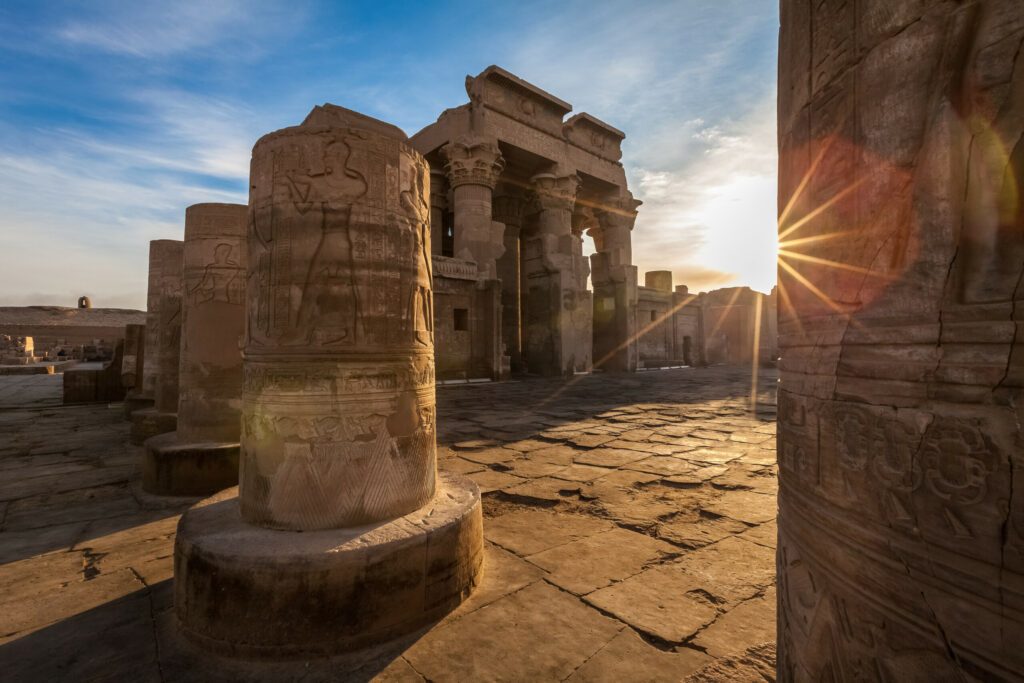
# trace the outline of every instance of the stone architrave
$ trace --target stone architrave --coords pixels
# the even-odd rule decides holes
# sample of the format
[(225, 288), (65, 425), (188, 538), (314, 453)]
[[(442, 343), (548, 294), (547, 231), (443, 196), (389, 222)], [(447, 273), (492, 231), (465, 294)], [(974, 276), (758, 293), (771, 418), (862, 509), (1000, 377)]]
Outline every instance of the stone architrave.
[(476, 262), (480, 280), (492, 280), (497, 278), (496, 260), (501, 257), (504, 250), (503, 235), (504, 225), (492, 219), (492, 196), (494, 188), (504, 167), (504, 161), (496, 142), (471, 138), (460, 138), (442, 148), (448, 182), (453, 194), (454, 234), (454, 253), (456, 258)]
[(778, 563), (778, 680), (1021, 681), (1024, 665), (1024, 309), (1024, 17), (1019, 0), (919, 3), (842, 3), (782, 0), (779, 81), (779, 333), (778, 456), (780, 468)]
[(147, 360), (143, 368), (143, 398), (149, 398), (145, 392), (152, 391), (153, 406), (132, 412), (131, 443), (141, 446), (149, 437), (176, 430), (177, 414), (180, 333), (181, 327), (181, 299), (183, 242), (176, 240), (155, 240), (150, 243), (150, 268), (145, 353)]
[(436, 472), (435, 417), (428, 166), (399, 129), (340, 107), (326, 105), (315, 109), (302, 125), (266, 135), (254, 146), (250, 182), (247, 307), (239, 490), (224, 492), (185, 513), (178, 527), (175, 566), (176, 609), (182, 629), (191, 640), (215, 650), (271, 656), (336, 652), (382, 641), (436, 620), (467, 596), (478, 581), (482, 558), (482, 520), (476, 484)]
[(146, 441), (142, 483), (147, 492), (166, 495), (194, 495), (211, 494), (237, 483), (241, 410), (242, 364), (240, 346), (245, 324), (246, 242), (248, 206), (229, 204), (197, 204), (186, 209), (181, 316), (181, 335), (178, 387), (177, 430), (150, 438)]

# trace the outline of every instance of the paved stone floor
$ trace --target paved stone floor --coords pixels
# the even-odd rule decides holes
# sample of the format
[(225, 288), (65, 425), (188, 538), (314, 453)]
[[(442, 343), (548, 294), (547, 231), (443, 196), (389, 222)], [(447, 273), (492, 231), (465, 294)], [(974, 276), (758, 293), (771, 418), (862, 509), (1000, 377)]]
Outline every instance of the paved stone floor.
[(138, 450), (129, 446), (120, 404), (59, 407), (60, 376), (0, 377), (0, 678), (11, 681), (74, 680), (149, 681), (315, 680), (450, 681), (774, 681), (776, 488), (774, 371), (762, 372), (756, 406), (750, 407), (750, 369), (711, 368), (656, 371), (627, 376), (580, 376), (571, 381), (541, 380), (438, 388), (440, 466), (473, 477), (484, 493), (486, 552), (485, 580), (469, 601), (437, 625), (383, 648), (326, 660), (255, 664), (204, 655), (179, 638), (174, 628), (171, 594), (173, 537), (178, 516), (192, 501), (143, 495), (137, 483)]

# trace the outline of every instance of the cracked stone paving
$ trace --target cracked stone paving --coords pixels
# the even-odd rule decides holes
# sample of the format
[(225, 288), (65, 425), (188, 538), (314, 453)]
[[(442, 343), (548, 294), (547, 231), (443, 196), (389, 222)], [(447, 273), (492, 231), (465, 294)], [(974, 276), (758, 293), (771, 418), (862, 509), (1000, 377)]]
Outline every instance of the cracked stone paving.
[(599, 375), (437, 388), (439, 467), (472, 477), (483, 493), (486, 547), (485, 577), (473, 596), (445, 619), (388, 647), (332, 659), (258, 664), (199, 653), (176, 634), (172, 604), (173, 547), (177, 517), (196, 499), (160, 499), (143, 493), (137, 483), (139, 450), (127, 444), (128, 428), (119, 404), (60, 407), (60, 376), (0, 377), (0, 521), (0, 671), (12, 680), (208, 681), (214, 680), (549, 681), (775, 680), (775, 541), (776, 537), (775, 370), (762, 371), (752, 409), (750, 368), (713, 367), (646, 372), (628, 376)]

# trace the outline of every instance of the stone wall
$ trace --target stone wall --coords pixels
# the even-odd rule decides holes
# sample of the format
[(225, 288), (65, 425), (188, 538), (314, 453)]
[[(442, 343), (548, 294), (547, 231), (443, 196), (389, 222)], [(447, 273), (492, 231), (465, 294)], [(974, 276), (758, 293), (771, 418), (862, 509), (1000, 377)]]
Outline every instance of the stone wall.
[(777, 312), (773, 296), (754, 291), (748, 287), (716, 289), (699, 297), (703, 316), (703, 347), (707, 362), (713, 364), (749, 364), (756, 358), (759, 364), (774, 364), (778, 355), (777, 336)]

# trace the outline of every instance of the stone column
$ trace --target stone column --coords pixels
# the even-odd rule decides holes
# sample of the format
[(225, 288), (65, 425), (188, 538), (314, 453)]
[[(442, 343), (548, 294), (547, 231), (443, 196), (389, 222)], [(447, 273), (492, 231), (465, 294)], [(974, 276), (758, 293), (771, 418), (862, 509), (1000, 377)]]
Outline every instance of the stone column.
[(121, 374), (123, 385), (127, 390), (124, 402), (124, 417), (130, 420), (132, 412), (148, 407), (152, 404), (152, 400), (143, 397), (142, 387), (145, 363), (146, 324), (128, 324), (125, 328), (124, 350)]
[(144, 366), (141, 384), (142, 397), (152, 400), (155, 395), (156, 378), (158, 373), (158, 365), (155, 360), (158, 352), (159, 344), (159, 313), (160, 291), (160, 277), (162, 258), (167, 248), (166, 243), (171, 240), (155, 240), (150, 242), (149, 254), (147, 303), (145, 334), (144, 344), (145, 350), (152, 362), (148, 366)]
[[(178, 617), (186, 636), (211, 649), (268, 656), (328, 653), (372, 645), (435, 621), (469, 594), (478, 581), (482, 558), (482, 521), (478, 488), (465, 478), (437, 474), (429, 206), (429, 168), (398, 128), (332, 105), (315, 108), (303, 125), (267, 134), (254, 146), (250, 182), (247, 307), (239, 490), (222, 492), (184, 515), (177, 534), (175, 590)], [(248, 618), (259, 604), (260, 619)]]
[(431, 234), (431, 251), (433, 255), (441, 256), (443, 251), (443, 238), (444, 216), (448, 208), (447, 189), (447, 181), (443, 170), (432, 168), (430, 172), (430, 212)]
[(580, 182), (576, 174), (556, 173), (540, 173), (531, 179), (537, 213), (536, 232), (523, 243), (523, 258), (528, 292), (524, 322), (524, 353), (529, 371), (546, 375), (571, 375), (576, 371), (587, 371), (590, 366), (590, 340), (581, 338), (590, 313), (582, 310), (591, 306), (586, 291), (586, 275), (582, 270), (582, 245), (580, 237), (573, 232), (572, 220), (576, 194)]
[(778, 680), (1019, 680), (1024, 670), (1024, 306), (1024, 142), (1024, 18), (1019, 0), (983, 0), (967, 3), (829, 3), (782, 0), (779, 60), (779, 319), (781, 379), (779, 397)]
[(497, 144), (492, 141), (465, 138), (451, 142), (441, 149), (446, 162), (445, 170), (453, 196), (454, 228), (454, 257), (476, 262), (480, 280), (493, 280), (497, 278), (496, 261), (503, 251), (503, 225), (492, 220), (492, 192), (505, 165)]
[(182, 256), (183, 242), (174, 240), (155, 240), (150, 243), (150, 265), (145, 355), (148, 360), (143, 369), (143, 392), (152, 391), (153, 407), (132, 412), (131, 443), (141, 445), (150, 437), (175, 430), (178, 392), (178, 372), (181, 316)]
[(631, 244), (631, 233), (640, 203), (628, 191), (624, 194), (606, 199), (597, 213), (598, 225), (588, 232), (594, 239), (597, 252), (591, 256), (591, 278), (594, 289), (593, 320), (594, 366), (607, 371), (634, 372), (638, 364), (637, 339), (638, 271), (632, 263)]
[(237, 483), (242, 375), (240, 344), (244, 326), (245, 268), (247, 252), (245, 242), (247, 206), (232, 204), (197, 204), (186, 209), (183, 261), (184, 290), (182, 300), (179, 388), (177, 430), (147, 439), (143, 470), (143, 487), (147, 492), (167, 495), (199, 495), (213, 493)]
[(159, 336), (156, 358), (158, 369), (155, 385), (154, 406), (158, 412), (166, 414), (176, 414), (178, 410), (182, 309), (183, 265), (183, 242), (174, 241), (163, 258), (160, 277)]
[(495, 219), (504, 225), (504, 252), (497, 262), (497, 274), (501, 281), (502, 331), (502, 338), (505, 354), (509, 356), (510, 368), (513, 372), (522, 372), (522, 339), (521, 316), (522, 312), (521, 251), (520, 243), (525, 200), (516, 196), (502, 196), (494, 199), (493, 210)]

